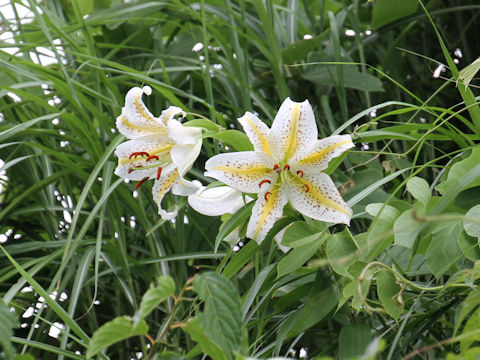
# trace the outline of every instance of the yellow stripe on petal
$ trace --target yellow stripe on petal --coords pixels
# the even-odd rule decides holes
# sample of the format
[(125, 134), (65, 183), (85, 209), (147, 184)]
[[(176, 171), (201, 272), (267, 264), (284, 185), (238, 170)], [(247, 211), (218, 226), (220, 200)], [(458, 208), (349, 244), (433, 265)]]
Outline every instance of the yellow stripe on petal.
[(286, 160), (290, 158), (294, 150), (295, 150), (298, 139), (296, 135), (300, 116), (300, 104), (294, 102), (290, 121), (289, 134), (288, 132), (287, 145), (285, 155)]
[(352, 144), (352, 140), (346, 140), (348, 141), (344, 141), (337, 143), (333, 144), (317, 152), (311, 154), (300, 160), (298, 163), (303, 164), (307, 163), (316, 162), (324, 159), (328, 153), (329, 153), (338, 148), (348, 144)]
[(142, 103), (141, 97), (143, 93), (139, 91), (136, 95), (135, 98), (135, 103), (137, 111), (142, 117), (154, 123), (155, 124), (157, 124), (153, 117), (145, 111), (143, 101)]
[(283, 208), (287, 202), (287, 198), (281, 187), (273, 187), (271, 192), (260, 193), (256, 202), (253, 208), (249, 223), (248, 223), (246, 235), (250, 238), (260, 243), (262, 242), (267, 234), (273, 226), (276, 220), (282, 216), (283, 212)]
[(254, 166), (241, 168), (237, 167), (223, 166), (215, 166), (211, 168), (214, 170), (230, 173), (232, 174), (253, 175), (258, 176), (260, 173), (260, 175), (265, 174), (269, 174), (271, 171), (273, 169), (265, 166)]
[[(350, 211), (343, 207), (326, 194), (315, 187), (315, 184), (311, 182), (303, 180), (302, 183), (305, 189), (304, 190), (307, 197), (311, 197), (316, 202), (336, 211), (342, 212), (346, 215), (350, 215)], [(308, 186), (308, 191), (306, 190)]]
[(349, 224), (352, 213), (351, 209), (345, 203), (330, 177), (324, 173), (306, 174), (302, 177), (290, 173), (288, 180), (284, 186), (288, 199), (295, 208), (300, 212), (305, 215), (315, 219), (333, 223), (342, 223)]
[(264, 152), (246, 151), (245, 152), (227, 153), (217, 155), (211, 158), (206, 162), (205, 167), (207, 171), (205, 175), (216, 179), (241, 192), (252, 193), (258, 193), (267, 191), (269, 187), (273, 185), (278, 177), (278, 175), (273, 169), (276, 161)]
[(156, 191), (156, 201), (159, 207), (160, 207), (161, 200), (162, 200), (164, 196), (169, 190), (175, 182), (179, 176), (178, 172), (175, 170), (165, 175), (167, 176), (162, 176), (157, 182), (161, 183), (159, 187)]
[(297, 159), (298, 155), (303, 153), (308, 150), (317, 139), (318, 132), (313, 111), (307, 100), (301, 103), (295, 102), (287, 98), (282, 104), (274, 120), (268, 136), (272, 152), (274, 157), (281, 161), (291, 165), (292, 159)]
[(249, 116), (244, 116), (244, 118), (248, 125), (250, 129), (251, 129), (259, 144), (259, 149), (255, 149), (258, 151), (262, 151), (268, 154), (271, 154), (269, 143), (265, 133), (264, 135), (262, 132), (252, 120)]
[(257, 226), (255, 230), (254, 237), (254, 239), (257, 239), (261, 229), (265, 225), (267, 218), (272, 212), (278, 200), (279, 194), (279, 190), (263, 195), (267, 198), (261, 211)]

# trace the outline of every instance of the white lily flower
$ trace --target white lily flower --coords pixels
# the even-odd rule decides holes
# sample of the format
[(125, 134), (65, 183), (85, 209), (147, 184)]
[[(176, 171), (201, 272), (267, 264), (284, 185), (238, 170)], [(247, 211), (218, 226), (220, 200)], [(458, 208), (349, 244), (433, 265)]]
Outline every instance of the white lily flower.
[(353, 211), (346, 205), (330, 177), (321, 171), (326, 169), (331, 160), (354, 146), (349, 135), (336, 135), (319, 140), (317, 128), (312, 108), (307, 100), (302, 103), (293, 102), (288, 97), (281, 106), (270, 129), (256, 116), (248, 112), (239, 120), (254, 147), (254, 151), (227, 153), (216, 155), (207, 161), (205, 175), (216, 179), (241, 192), (258, 194), (258, 198), (252, 210), (252, 214), (247, 227), (247, 236), (261, 243), (276, 220), (282, 216), (283, 208), (288, 201), (301, 213), (311, 218), (327, 222), (349, 224)]
[(125, 105), (120, 116), (116, 120), (117, 127), (121, 134), (130, 139), (117, 147), (115, 154), (118, 158), (118, 165), (115, 171), (116, 175), (130, 180), (139, 181), (136, 188), (149, 179), (154, 179), (153, 198), (158, 206), (158, 212), (163, 219), (172, 219), (178, 214), (176, 210), (168, 212), (161, 207), (161, 202), (165, 194), (171, 189), (174, 194), (185, 196), (196, 192), (198, 188), (194, 183), (184, 179), (184, 175), (192, 166), (199, 154), (202, 146), (201, 128), (184, 127), (174, 116), (179, 114), (186, 115), (179, 107), (171, 106), (162, 112), (160, 117), (154, 117), (146, 107), (141, 98), (143, 93), (150, 95), (152, 91), (148, 85), (142, 88), (135, 87), (128, 91), (125, 100)]

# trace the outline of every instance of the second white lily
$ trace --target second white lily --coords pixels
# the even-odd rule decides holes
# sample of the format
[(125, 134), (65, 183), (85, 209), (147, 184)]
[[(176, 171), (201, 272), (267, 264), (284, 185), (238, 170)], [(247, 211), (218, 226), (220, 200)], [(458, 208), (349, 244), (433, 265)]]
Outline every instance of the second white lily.
[(201, 129), (183, 126), (174, 116), (179, 114), (185, 116), (184, 112), (178, 107), (172, 106), (162, 112), (160, 117), (154, 117), (146, 107), (141, 98), (142, 94), (151, 95), (151, 89), (148, 85), (142, 88), (137, 87), (133, 88), (127, 93), (121, 115), (117, 119), (116, 125), (120, 132), (130, 140), (119, 145), (114, 153), (118, 158), (118, 165), (115, 171), (116, 175), (131, 180), (138, 181), (136, 188), (148, 179), (154, 179), (153, 197), (158, 206), (158, 212), (163, 219), (172, 219), (178, 214), (176, 210), (168, 212), (162, 208), (161, 203), (166, 193), (171, 189), (174, 194), (185, 196), (196, 192), (199, 186), (183, 178), (199, 155), (202, 146)]
[(252, 210), (252, 214), (247, 227), (247, 236), (261, 243), (276, 220), (282, 216), (283, 208), (288, 201), (301, 213), (311, 218), (327, 222), (349, 224), (353, 212), (343, 200), (330, 177), (321, 171), (326, 169), (331, 160), (354, 146), (349, 135), (338, 135), (319, 140), (317, 127), (312, 109), (308, 101), (297, 103), (287, 98), (281, 106), (270, 129), (258, 117), (248, 112), (239, 120), (254, 147), (254, 151), (239, 152), (216, 155), (207, 161), (205, 175), (219, 180), (241, 192), (258, 194), (258, 198)]

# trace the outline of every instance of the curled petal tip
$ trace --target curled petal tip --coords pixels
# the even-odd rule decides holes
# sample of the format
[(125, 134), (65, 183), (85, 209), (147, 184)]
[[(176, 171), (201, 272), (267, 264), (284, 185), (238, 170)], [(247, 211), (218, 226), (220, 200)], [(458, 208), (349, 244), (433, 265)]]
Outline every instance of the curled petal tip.
[(144, 86), (142, 89), (143, 93), (144, 93), (149, 96), (150, 94), (151, 96), (152, 90), (150, 86)]

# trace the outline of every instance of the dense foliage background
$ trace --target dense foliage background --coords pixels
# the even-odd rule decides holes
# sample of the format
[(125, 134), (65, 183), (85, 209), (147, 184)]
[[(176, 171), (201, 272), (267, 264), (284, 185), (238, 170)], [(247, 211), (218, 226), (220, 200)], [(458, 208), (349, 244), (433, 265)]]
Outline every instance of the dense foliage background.
[[(276, 0), (137, 1), (107, 0), (12, 0), (5, 5), (30, 10), (25, 19), (17, 10), (13, 18), (0, 17), (0, 157), (3, 161), (0, 171), (0, 295), (0, 344), (5, 358), (53, 358), (83, 359), (106, 348), (104, 358), (200, 359), (205, 354), (213, 359), (287, 357), (317, 358), (474, 358), (480, 351), (479, 303), (480, 169), (480, 116), (475, 79), (466, 88), (457, 72), (477, 59), (480, 6), (475, 0), (420, 1)], [(114, 128), (128, 88), (150, 84), (154, 94), (143, 99), (156, 116), (170, 104), (189, 111), (188, 120), (207, 118), (216, 123), (204, 139), (204, 149), (189, 177), (207, 183), (202, 164), (215, 153), (243, 149), (245, 138), (225, 129), (241, 129), (236, 119), (248, 111), (256, 111), (269, 126), (284, 97), (313, 104), (321, 138), (336, 133), (351, 133), (357, 146), (328, 170), (354, 214), (350, 228), (326, 225), (303, 217), (290, 207), (261, 246), (245, 239), (233, 250), (226, 242), (215, 248), (229, 229), (247, 222), (251, 206), (241, 210), (218, 231), (222, 219), (200, 215), (187, 206), (185, 198), (169, 198), (183, 206), (175, 221), (161, 221), (147, 183), (134, 192), (135, 185), (115, 176), (114, 148), (124, 140)], [(271, 238), (290, 223), (282, 241), (294, 249), (284, 254)], [(116, 318), (107, 335), (95, 331)]]

